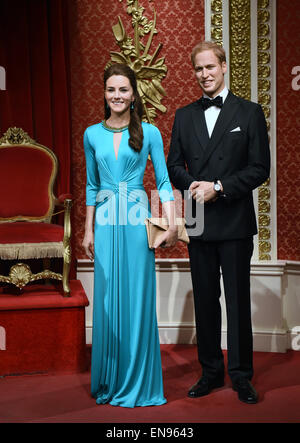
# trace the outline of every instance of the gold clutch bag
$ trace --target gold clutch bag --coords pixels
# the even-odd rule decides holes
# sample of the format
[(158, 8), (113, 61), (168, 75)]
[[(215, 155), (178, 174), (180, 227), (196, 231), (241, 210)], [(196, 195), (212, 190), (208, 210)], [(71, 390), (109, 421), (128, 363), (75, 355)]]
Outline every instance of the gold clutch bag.
[[(145, 218), (145, 222), (147, 233), (149, 248), (152, 249), (154, 248), (154, 245), (157, 239), (162, 233), (162, 232), (167, 230), (169, 226), (167, 219), (161, 218)], [(185, 219), (181, 218), (177, 218), (176, 223), (178, 227), (178, 240), (179, 240), (185, 243), (189, 243), (189, 239), (185, 225)]]

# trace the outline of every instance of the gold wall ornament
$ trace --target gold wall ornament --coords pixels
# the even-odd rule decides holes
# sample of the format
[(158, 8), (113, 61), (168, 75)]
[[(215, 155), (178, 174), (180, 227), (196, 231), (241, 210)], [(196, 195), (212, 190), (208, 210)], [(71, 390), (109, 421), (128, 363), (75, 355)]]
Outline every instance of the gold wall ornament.
[(261, 48), (259, 53), (258, 54), (258, 64), (266, 64), (270, 63), (270, 53), (268, 52), (261, 52), (263, 51), (267, 51), (265, 50), (269, 49), (267, 45), (267, 47), (263, 47), (263, 45), (260, 45)]
[(258, 203), (258, 209), (260, 214), (263, 213), (270, 213), (270, 202), (261, 198)]
[(258, 35), (262, 37), (265, 36), (269, 35), (270, 31), (269, 25), (265, 23), (260, 23), (258, 27)]
[(268, 7), (269, 5), (269, 0), (258, 0), (258, 9), (264, 9)]
[(211, 3), (211, 39), (216, 43), (222, 46), (223, 44), (223, 23), (222, 4), (222, 0), (213, 0)]
[(258, 85), (259, 91), (266, 91), (270, 90), (271, 86), (271, 83), (269, 79), (261, 78), (259, 79), (258, 80)]
[(271, 101), (271, 97), (269, 93), (267, 93), (262, 90), (258, 92), (258, 100), (260, 104), (266, 106), (270, 105)]
[(265, 186), (261, 186), (258, 191), (259, 199), (266, 200), (270, 199), (271, 193), (269, 187)]
[[(271, 79), (270, 81), (271, 69), (270, 65), (271, 59), (271, 54), (270, 50), (271, 46), (270, 33), (270, 20), (271, 16), (269, 8), (269, 0), (257, 0), (257, 52), (258, 78), (257, 82), (258, 90), (258, 101), (261, 105), (266, 119), (270, 140), (270, 135), (271, 123), (270, 119), (271, 115)], [(258, 228), (259, 250), (259, 260), (271, 260), (271, 231), (270, 227), (271, 223), (271, 205), (270, 201), (271, 197), (270, 178), (258, 189)]]
[[(132, 26), (134, 29), (134, 38), (130, 37), (125, 30), (121, 19), (118, 15), (118, 23), (112, 27), (115, 38), (121, 52), (110, 51), (111, 61), (106, 65), (106, 69), (114, 63), (118, 63), (127, 64), (136, 74), (138, 90), (144, 106), (144, 113), (143, 120), (153, 124), (158, 111), (164, 113), (168, 110), (161, 102), (166, 93), (161, 84), (162, 79), (166, 76), (167, 70), (164, 57), (157, 59), (158, 54), (162, 47), (161, 43), (158, 44), (154, 52), (150, 51), (154, 35), (157, 34), (156, 23), (157, 14), (154, 8), (153, 11), (154, 15), (153, 20), (149, 20), (144, 14), (145, 7), (139, 5), (139, 0), (127, 0), (127, 12), (132, 18)], [(145, 35), (148, 35), (147, 41), (143, 42)]]
[(270, 229), (264, 227), (260, 227), (259, 232), (259, 236), (262, 241), (267, 240), (271, 239), (270, 238)]
[(258, 19), (260, 23), (267, 23), (270, 19), (270, 12), (266, 9), (258, 9)]
[(271, 260), (268, 258), (270, 251), (271, 253), (271, 245), (269, 241), (260, 240), (259, 242), (260, 256), (260, 260)]
[(271, 222), (271, 219), (269, 215), (267, 214), (261, 214), (263, 213), (259, 214), (258, 218), (259, 222), (259, 226), (263, 227), (270, 226)]
[[(271, 110), (269, 106), (265, 106), (264, 104), (261, 104), (263, 111), (265, 115), (266, 119), (270, 118), (271, 114)], [(268, 119), (267, 122), (268, 124)]]
[(211, 10), (217, 13), (219, 12), (220, 14), (222, 11), (222, 0), (212, 0), (211, 5)]
[(230, 0), (229, 12), (230, 16), (229, 20), (230, 24), (230, 89), (237, 95), (249, 100), (251, 100), (251, 25), (250, 0)]
[(269, 49), (270, 49), (270, 39), (266, 38), (259, 38), (258, 43), (258, 48), (260, 51), (265, 50), (265, 51)]

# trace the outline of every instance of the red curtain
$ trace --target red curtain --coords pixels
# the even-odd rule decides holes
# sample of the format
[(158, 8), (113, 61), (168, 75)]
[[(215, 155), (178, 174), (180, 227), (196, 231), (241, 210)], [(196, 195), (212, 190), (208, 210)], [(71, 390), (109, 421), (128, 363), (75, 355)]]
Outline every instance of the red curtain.
[[(8, 128), (13, 126), (20, 127), (39, 143), (48, 147), (54, 151), (58, 158), (59, 168), (55, 189), (56, 196), (72, 193), (71, 172), (71, 104), (69, 60), (68, 21), (68, 3), (64, 0), (0, 0), (0, 66), (4, 68), (6, 80), (5, 90), (0, 90), (0, 137)], [(71, 278), (75, 278), (75, 257), (73, 256)], [(59, 215), (57, 221), (62, 224), (63, 216)]]
[(11, 126), (21, 127), (33, 138), (38, 142), (51, 148), (57, 155), (59, 162), (59, 172), (56, 188), (57, 195), (71, 192), (70, 162), (71, 150), (71, 131), (69, 77), (69, 54), (68, 33), (67, 2), (63, 0), (0, 0), (0, 65), (5, 69), (6, 77), (6, 90), (0, 90), (0, 131), (2, 135)]

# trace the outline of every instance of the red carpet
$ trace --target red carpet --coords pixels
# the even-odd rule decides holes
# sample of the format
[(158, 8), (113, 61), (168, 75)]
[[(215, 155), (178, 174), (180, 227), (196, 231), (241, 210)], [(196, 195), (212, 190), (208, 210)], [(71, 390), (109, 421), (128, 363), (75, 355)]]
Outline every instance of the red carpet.
[(80, 423), (96, 422), (101, 423), (224, 423), (300, 423), (300, 352), (290, 351), (285, 354), (273, 353), (254, 353), (255, 375), (253, 382), (260, 395), (260, 402), (255, 405), (247, 405), (240, 402), (231, 387), (230, 381), (227, 376), (225, 386), (204, 397), (197, 399), (189, 399), (186, 395), (188, 388), (199, 378), (199, 366), (197, 361), (195, 346), (171, 345), (161, 345), (165, 392), (168, 403), (164, 406), (129, 409), (104, 405), (98, 406), (90, 395), (90, 372), (0, 377), (0, 423), (16, 422), (53, 423), (57, 422)]

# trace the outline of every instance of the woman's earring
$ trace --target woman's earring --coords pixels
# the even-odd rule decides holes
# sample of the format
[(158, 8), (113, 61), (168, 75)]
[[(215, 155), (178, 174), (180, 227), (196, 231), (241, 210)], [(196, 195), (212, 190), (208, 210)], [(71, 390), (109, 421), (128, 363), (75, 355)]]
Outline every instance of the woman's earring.
[(134, 109), (134, 101), (132, 101), (130, 106), (130, 110), (133, 111)]

